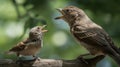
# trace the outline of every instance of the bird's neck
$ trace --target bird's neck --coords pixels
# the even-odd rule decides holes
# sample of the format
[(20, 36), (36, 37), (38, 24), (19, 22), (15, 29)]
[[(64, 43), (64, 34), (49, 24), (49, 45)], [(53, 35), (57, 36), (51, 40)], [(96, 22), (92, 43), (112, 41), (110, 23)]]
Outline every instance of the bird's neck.
[(35, 38), (29, 39), (32, 40), (30, 41), (36, 43), (37, 46), (42, 46), (40, 47), (44, 46), (42, 44), (43, 42), (41, 37), (39, 37)]
[(102, 27), (93, 22), (90, 18), (86, 16), (86, 17), (80, 19), (76, 19), (73, 23), (74, 24), (70, 24), (70, 27), (71, 29), (76, 27), (79, 26), (79, 27), (84, 29), (88, 29), (88, 27), (91, 28), (98, 28), (102, 29)]
[(29, 37), (30, 40), (38, 40), (36, 41), (42, 40), (42, 36), (38, 36), (36, 37)]
[(85, 17), (79, 18), (79, 17), (75, 19), (75, 20), (70, 23), (69, 22), (70, 27), (80, 26), (84, 26), (83, 27), (88, 25), (92, 23), (93, 23), (89, 18), (88, 16), (83, 16)]

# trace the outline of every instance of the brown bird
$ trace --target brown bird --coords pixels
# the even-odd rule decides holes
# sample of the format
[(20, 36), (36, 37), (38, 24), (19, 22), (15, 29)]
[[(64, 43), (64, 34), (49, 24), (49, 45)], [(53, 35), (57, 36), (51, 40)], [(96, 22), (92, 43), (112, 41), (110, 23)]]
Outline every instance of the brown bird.
[(36, 58), (36, 54), (40, 49), (42, 46), (42, 41), (43, 33), (48, 31), (43, 29), (46, 25), (42, 25), (44, 26), (37, 26), (31, 29), (29, 33), (29, 37), (25, 40), (19, 43), (8, 51), (7, 54), (9, 54), (16, 53), (18, 57), (19, 55), (19, 57), (22, 56), (32, 56)]
[(65, 9), (56, 9), (63, 15), (59, 17), (54, 18), (57, 19), (62, 19), (64, 20), (69, 24), (71, 33), (74, 35), (74, 36), (82, 45), (83, 46), (90, 52), (90, 54), (97, 56), (102, 55), (106, 55), (106, 54), (113, 58), (120, 66), (120, 49), (119, 51), (118, 47), (115, 46), (111, 38), (105, 31), (102, 27), (98, 25), (91, 20), (90, 19), (85, 13), (83, 10), (78, 8), (74, 6), (69, 6), (67, 7), (63, 8)]

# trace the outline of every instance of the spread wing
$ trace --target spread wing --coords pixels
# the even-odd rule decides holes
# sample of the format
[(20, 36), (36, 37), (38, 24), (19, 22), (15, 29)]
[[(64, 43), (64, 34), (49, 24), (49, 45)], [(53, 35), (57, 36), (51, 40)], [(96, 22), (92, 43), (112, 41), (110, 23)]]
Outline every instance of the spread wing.
[(27, 49), (27, 45), (26, 45), (29, 41), (29, 39), (27, 39), (19, 43), (15, 46), (8, 51), (10, 51), (17, 52), (25, 49), (26, 47)]

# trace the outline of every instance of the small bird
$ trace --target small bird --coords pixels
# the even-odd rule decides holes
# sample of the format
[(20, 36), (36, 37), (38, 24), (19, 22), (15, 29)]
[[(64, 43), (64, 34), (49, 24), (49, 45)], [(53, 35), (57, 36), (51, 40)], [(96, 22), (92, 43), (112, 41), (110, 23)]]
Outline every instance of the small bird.
[(102, 55), (109, 55), (111, 57), (120, 65), (120, 51), (118, 47), (114, 45), (114, 44), (110, 36), (105, 31), (102, 27), (95, 23), (87, 16), (83, 10), (77, 7), (73, 6), (68, 6), (62, 9), (58, 8), (60, 9), (56, 9), (63, 15), (59, 17), (54, 18), (57, 19), (62, 19), (67, 22), (70, 27), (70, 30), (71, 32), (74, 36), (81, 44), (83, 46), (89, 51), (91, 55), (97, 56)]
[(36, 55), (38, 51), (39, 51), (42, 46), (42, 41), (43, 33), (48, 31), (43, 29), (46, 25), (42, 25), (44, 26), (37, 26), (32, 28), (29, 33), (29, 37), (25, 40), (19, 43), (15, 46), (10, 49), (7, 53), (8, 54), (16, 53), (18, 57), (25, 56), (32, 56), (36, 58), (37, 58)]

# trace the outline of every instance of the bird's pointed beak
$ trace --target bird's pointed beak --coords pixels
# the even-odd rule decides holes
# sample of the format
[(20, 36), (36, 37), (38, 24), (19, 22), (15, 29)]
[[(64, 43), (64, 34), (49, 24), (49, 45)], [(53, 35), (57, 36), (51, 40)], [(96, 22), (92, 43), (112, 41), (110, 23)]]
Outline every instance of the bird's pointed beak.
[(64, 13), (62, 8), (58, 8), (55, 10), (57, 10), (63, 15), (55, 18), (56, 19), (62, 19), (64, 16), (63, 17)]
[(48, 25), (43, 25), (41, 29), (43, 29)]
[(48, 30), (42, 30), (43, 34), (45, 32), (48, 32)]
[(62, 10), (64, 9), (60, 8), (55, 9), (62, 13)]
[(41, 29), (43, 33), (49, 31), (44, 29), (47, 25), (43, 25)]

